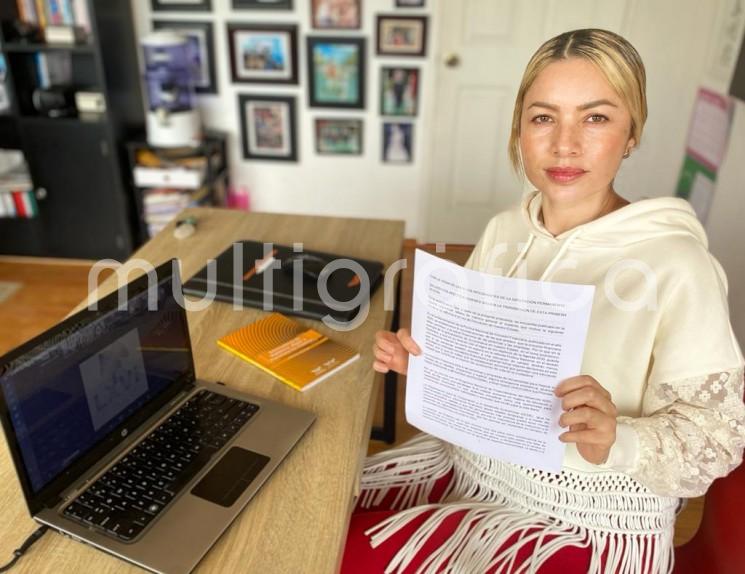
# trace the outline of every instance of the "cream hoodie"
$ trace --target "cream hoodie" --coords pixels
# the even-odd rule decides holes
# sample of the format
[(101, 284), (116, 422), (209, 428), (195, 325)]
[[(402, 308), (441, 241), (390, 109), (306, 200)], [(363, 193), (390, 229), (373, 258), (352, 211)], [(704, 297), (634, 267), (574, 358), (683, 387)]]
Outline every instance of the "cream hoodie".
[(743, 357), (729, 322), (726, 276), (716, 259), (708, 252), (706, 234), (687, 201), (671, 197), (640, 200), (554, 237), (541, 223), (541, 193), (536, 191), (526, 195), (519, 207), (499, 214), (490, 221), (466, 266), (483, 272), (548, 281), (592, 285), (596, 287), (581, 374), (591, 375), (610, 392), (619, 412), (616, 442), (605, 465), (586, 463), (572, 444), (567, 447), (564, 463), (565, 468), (594, 472), (612, 469), (628, 473), (660, 495), (695, 496), (706, 490), (711, 481), (739, 465), (745, 440), (745, 407), (743, 403)]

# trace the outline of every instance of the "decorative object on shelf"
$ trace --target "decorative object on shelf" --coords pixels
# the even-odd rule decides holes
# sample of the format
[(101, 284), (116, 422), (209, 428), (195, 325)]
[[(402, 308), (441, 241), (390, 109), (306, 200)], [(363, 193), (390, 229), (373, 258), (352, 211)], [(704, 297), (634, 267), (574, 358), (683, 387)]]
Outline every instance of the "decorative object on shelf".
[(153, 20), (152, 25), (153, 30), (171, 30), (176, 33), (187, 37), (193, 45), (192, 49), (198, 54), (199, 71), (195, 81), (195, 88), (198, 93), (211, 94), (217, 94), (216, 69), (214, 51), (213, 26), (211, 22), (203, 21), (191, 21)]
[(45, 88), (37, 88), (33, 90), (31, 100), (33, 108), (39, 115), (51, 118), (57, 118), (74, 117), (76, 114), (75, 93), (72, 87), (68, 86), (52, 86)]
[(381, 71), (380, 100), (380, 114), (386, 116), (416, 116), (418, 112), (419, 78), (419, 69), (404, 67), (383, 67)]
[(384, 163), (411, 163), (413, 160), (413, 124), (400, 122), (383, 122), (383, 145), (382, 158)]
[(361, 0), (311, 0), (311, 20), (313, 28), (324, 29), (359, 29), (361, 26)]
[(428, 18), (423, 16), (377, 15), (377, 42), (376, 46), (378, 55), (406, 56), (423, 57), (426, 53), (426, 46)]
[(363, 121), (358, 119), (338, 118), (315, 118), (316, 153), (327, 155), (361, 155), (363, 150)]
[(101, 92), (87, 91), (77, 91), (75, 94), (75, 106), (79, 114), (91, 114), (91, 118), (93, 114), (103, 114), (106, 110), (105, 98)]
[(243, 150), (243, 157), (247, 159), (258, 159), (288, 161), (297, 161), (296, 112), (296, 100), (294, 96), (268, 96), (257, 94), (239, 94), (238, 101), (240, 110)]
[(395, 5), (398, 8), (421, 8), (425, 7), (425, 0), (396, 0)]
[(262, 24), (228, 24), (227, 28), (231, 65), (232, 82), (255, 83), (271, 83), (298, 84), (297, 66), (298, 59), (297, 42), (297, 25)]
[(366, 41), (362, 38), (334, 37), (322, 37), (315, 36), (307, 38), (309, 89), (309, 106), (315, 107), (354, 108), (362, 109), (365, 105), (365, 51)]
[(212, 11), (212, 0), (151, 0), (151, 9), (154, 11)]
[(236, 10), (293, 10), (293, 4), (292, 0), (232, 0), (232, 8)]
[(141, 40), (144, 55), (145, 75), (148, 96), (147, 127), (148, 142), (154, 146), (169, 147), (194, 146), (200, 142), (202, 135), (200, 115), (196, 103), (194, 82), (199, 71), (198, 62), (193, 43), (186, 37), (169, 30), (160, 30), (152, 33)]

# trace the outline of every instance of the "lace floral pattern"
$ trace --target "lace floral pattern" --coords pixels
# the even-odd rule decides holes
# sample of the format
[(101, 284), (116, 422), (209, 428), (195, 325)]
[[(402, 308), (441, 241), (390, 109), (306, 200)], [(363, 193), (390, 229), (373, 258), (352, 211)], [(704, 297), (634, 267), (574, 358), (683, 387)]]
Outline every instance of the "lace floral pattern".
[(663, 384), (651, 385), (644, 395), (641, 418), (619, 417), (617, 422), (629, 424), (637, 433), (639, 440), (639, 463), (629, 473), (653, 492), (666, 496), (691, 497), (702, 495), (716, 478), (724, 476), (740, 464), (745, 443), (745, 404), (743, 400), (743, 368)]

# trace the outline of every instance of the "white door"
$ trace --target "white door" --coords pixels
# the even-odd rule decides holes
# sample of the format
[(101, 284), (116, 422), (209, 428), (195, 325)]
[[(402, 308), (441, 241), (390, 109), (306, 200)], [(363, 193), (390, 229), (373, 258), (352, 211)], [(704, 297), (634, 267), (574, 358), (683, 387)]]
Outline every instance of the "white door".
[(428, 191), (424, 194), (426, 224), (424, 242), (475, 243), (488, 220), (496, 213), (518, 202), (523, 189), (510, 167), (507, 151), (514, 101), (524, 68), (533, 52), (545, 40), (567, 30), (589, 27), (606, 28), (627, 37), (639, 50), (647, 68), (650, 117), (639, 158), (630, 159), (617, 180), (619, 192), (630, 200), (646, 197), (672, 194), (682, 157), (687, 124), (696, 89), (704, 73), (706, 55), (721, 0), (702, 2), (689, 0), (439, 0), (435, 20), (438, 24), (436, 95)]

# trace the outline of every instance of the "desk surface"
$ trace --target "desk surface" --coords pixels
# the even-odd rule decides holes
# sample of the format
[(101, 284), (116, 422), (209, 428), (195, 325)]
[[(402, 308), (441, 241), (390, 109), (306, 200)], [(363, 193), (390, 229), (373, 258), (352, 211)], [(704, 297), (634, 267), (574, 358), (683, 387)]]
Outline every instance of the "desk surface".
[[(226, 385), (314, 412), (318, 420), (199, 565), (196, 572), (331, 573), (337, 570), (371, 427), (373, 372), (371, 368), (373, 333), (390, 325), (391, 313), (384, 310), (384, 288), (379, 288), (372, 300), (369, 316), (361, 326), (347, 333), (334, 333), (319, 322), (298, 319), (359, 349), (361, 359), (306, 393), (300, 393), (217, 347), (217, 338), (260, 317), (263, 311), (250, 309), (234, 311), (231, 304), (216, 304), (188, 316), (197, 374), (201, 379), (225, 381)], [(180, 242), (172, 236), (173, 223), (133, 255), (156, 265), (174, 256), (182, 261), (182, 277), (191, 277), (208, 259), (216, 256), (235, 240), (248, 239), (286, 244), (302, 241), (307, 248), (381, 261), (387, 267), (401, 256), (403, 222), (271, 214), (249, 214), (233, 211), (202, 208), (188, 211), (199, 219), (196, 234)], [(107, 573), (142, 572), (137, 568), (84, 545), (50, 532), (23, 557), (12, 572), (55, 573)], [(27, 511), (4, 440), (0, 444), (0, 562), (4, 563), (35, 526)], [(114, 287), (113, 280), (103, 284), (102, 292)]]

